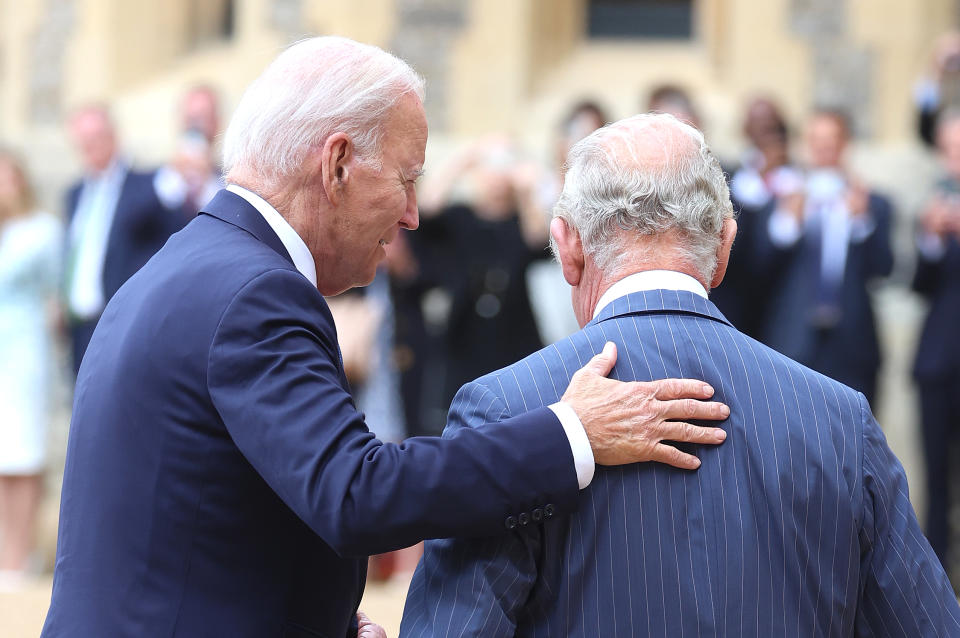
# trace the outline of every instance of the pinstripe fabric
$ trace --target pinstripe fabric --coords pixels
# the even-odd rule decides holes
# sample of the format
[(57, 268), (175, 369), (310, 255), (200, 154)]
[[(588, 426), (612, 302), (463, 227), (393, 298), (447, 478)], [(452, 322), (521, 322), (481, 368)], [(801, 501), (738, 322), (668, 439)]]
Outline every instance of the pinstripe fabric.
[(651, 463), (599, 470), (573, 516), (533, 524), (496, 538), (429, 541), (408, 593), (401, 637), (455, 636), (664, 636), (960, 636), (960, 609), (937, 559), (921, 533), (908, 498), (905, 474), (888, 446), (863, 396), (794, 362), (736, 331), (709, 301), (688, 292), (657, 290), (630, 294), (611, 303), (585, 329), (514, 364), (465, 385), (452, 403), (448, 431), (472, 427), (558, 400), (573, 373), (609, 340), (617, 343), (619, 356), (612, 377), (633, 380), (691, 376), (709, 381), (732, 410), (724, 445), (694, 449), (704, 463), (696, 473)]

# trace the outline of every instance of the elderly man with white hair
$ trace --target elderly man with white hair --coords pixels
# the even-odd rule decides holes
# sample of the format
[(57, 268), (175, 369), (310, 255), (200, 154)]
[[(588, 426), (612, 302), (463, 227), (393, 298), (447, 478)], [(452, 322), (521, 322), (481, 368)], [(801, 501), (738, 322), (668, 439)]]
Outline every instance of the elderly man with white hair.
[[(570, 511), (598, 465), (658, 460), (692, 470), (700, 464), (694, 456), (653, 444), (657, 435), (714, 444), (724, 439), (723, 430), (683, 423), (684, 419), (725, 419), (727, 406), (702, 400), (713, 393), (701, 380), (630, 384), (604, 378), (616, 358), (610, 351), (589, 361), (554, 404), (444, 440), (423, 438), (396, 445), (379, 442), (354, 405), (342, 365), (333, 320), (323, 298), (371, 281), (386, 244), (419, 224), (414, 184), (422, 169), (427, 132), (420, 79), (406, 64), (377, 48), (335, 37), (309, 39), (286, 50), (247, 90), (226, 133), (224, 148), (227, 187), (115, 295), (103, 314), (79, 372), (67, 455), (52, 602), (42, 635), (99, 638), (170, 636), (374, 636), (383, 632), (356, 615), (364, 584), (366, 555), (409, 545), (427, 537), (496, 533), (520, 517), (554, 518)], [(471, 398), (486, 405), (493, 421), (503, 419), (479, 389)]]
[(697, 450), (703, 464), (695, 474), (652, 463), (599, 469), (575, 512), (547, 522), (541, 517), (517, 518), (512, 534), (480, 539), (430, 541), (409, 589), (401, 637), (612, 636), (960, 636), (960, 608), (942, 568), (921, 532), (910, 503), (903, 469), (888, 447), (863, 395), (796, 363), (737, 331), (707, 298), (707, 291), (722, 281), (736, 227), (724, 175), (699, 132), (669, 115), (638, 115), (600, 130), (575, 145), (550, 231), (582, 330), (515, 364), (466, 385), (452, 406), (446, 436), (454, 438), (492, 419), (504, 419), (555, 401), (577, 366), (601, 343), (612, 339), (621, 353), (611, 376), (632, 382), (678, 374), (705, 378), (732, 409), (725, 445)]

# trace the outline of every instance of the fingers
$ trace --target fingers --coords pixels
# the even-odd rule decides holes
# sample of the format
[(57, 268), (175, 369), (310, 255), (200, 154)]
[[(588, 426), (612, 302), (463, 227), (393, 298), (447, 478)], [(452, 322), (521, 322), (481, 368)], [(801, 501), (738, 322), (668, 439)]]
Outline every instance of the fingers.
[(719, 402), (710, 402), (691, 399), (679, 399), (663, 402), (662, 413), (665, 419), (678, 420), (723, 420), (729, 417), (731, 411), (727, 405)]
[(584, 370), (606, 377), (616, 364), (617, 354), (616, 345), (612, 342), (607, 341), (605, 344), (602, 351), (596, 355), (584, 366)]
[(648, 382), (640, 382), (639, 385), (649, 392), (652, 388), (653, 397), (662, 400), (666, 400), (686, 398), (699, 399), (707, 399), (713, 396), (714, 390), (710, 385), (702, 381), (689, 379), (664, 379)]
[(681, 469), (694, 470), (698, 468), (701, 464), (700, 460), (694, 456), (683, 452), (672, 446), (659, 443), (653, 449), (650, 460), (666, 464)]
[(683, 442), (703, 444), (718, 444), (722, 442), (726, 439), (727, 435), (725, 431), (719, 428), (705, 427), (683, 422), (675, 422), (669, 421), (663, 423), (661, 428), (660, 439), (678, 442)]

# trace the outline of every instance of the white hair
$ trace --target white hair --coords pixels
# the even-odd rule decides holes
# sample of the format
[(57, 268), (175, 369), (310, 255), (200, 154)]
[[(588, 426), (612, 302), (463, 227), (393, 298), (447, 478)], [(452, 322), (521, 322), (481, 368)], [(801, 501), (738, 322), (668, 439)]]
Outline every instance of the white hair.
[(333, 35), (303, 40), (285, 49), (245, 91), (225, 133), (223, 144), (223, 161), (225, 174), (237, 168), (253, 172), (270, 184), (296, 174), (310, 150), (321, 146), (332, 133), (341, 132), (349, 134), (359, 158), (375, 166), (380, 165), (385, 120), (401, 96), (411, 92), (424, 99), (423, 79), (404, 61), (376, 47)]
[[(724, 173), (699, 131), (668, 114), (641, 114), (615, 123), (596, 131), (576, 144), (569, 153), (563, 191), (554, 210), (554, 216), (561, 217), (579, 234), (584, 250), (603, 272), (610, 273), (621, 263), (631, 234), (648, 236), (672, 232), (678, 234), (681, 254), (709, 283), (717, 267), (717, 254), (724, 220), (734, 216)], [(556, 256), (557, 247), (551, 238), (551, 246)]]

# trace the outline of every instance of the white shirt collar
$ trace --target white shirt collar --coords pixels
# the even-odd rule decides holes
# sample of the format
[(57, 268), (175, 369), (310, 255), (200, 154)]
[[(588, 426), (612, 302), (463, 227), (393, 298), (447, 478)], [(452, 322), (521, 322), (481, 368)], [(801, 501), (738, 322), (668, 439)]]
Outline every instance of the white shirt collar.
[(701, 283), (691, 276), (681, 272), (665, 270), (649, 270), (635, 273), (622, 278), (609, 287), (597, 303), (593, 316), (595, 319), (603, 308), (617, 299), (632, 293), (660, 289), (688, 291), (704, 298), (708, 297), (707, 292)]
[(297, 270), (310, 281), (313, 286), (317, 287), (317, 276), (315, 262), (306, 244), (293, 228), (272, 205), (255, 193), (237, 185), (230, 184), (225, 189), (243, 198), (257, 210), (277, 235), (292, 259)]

